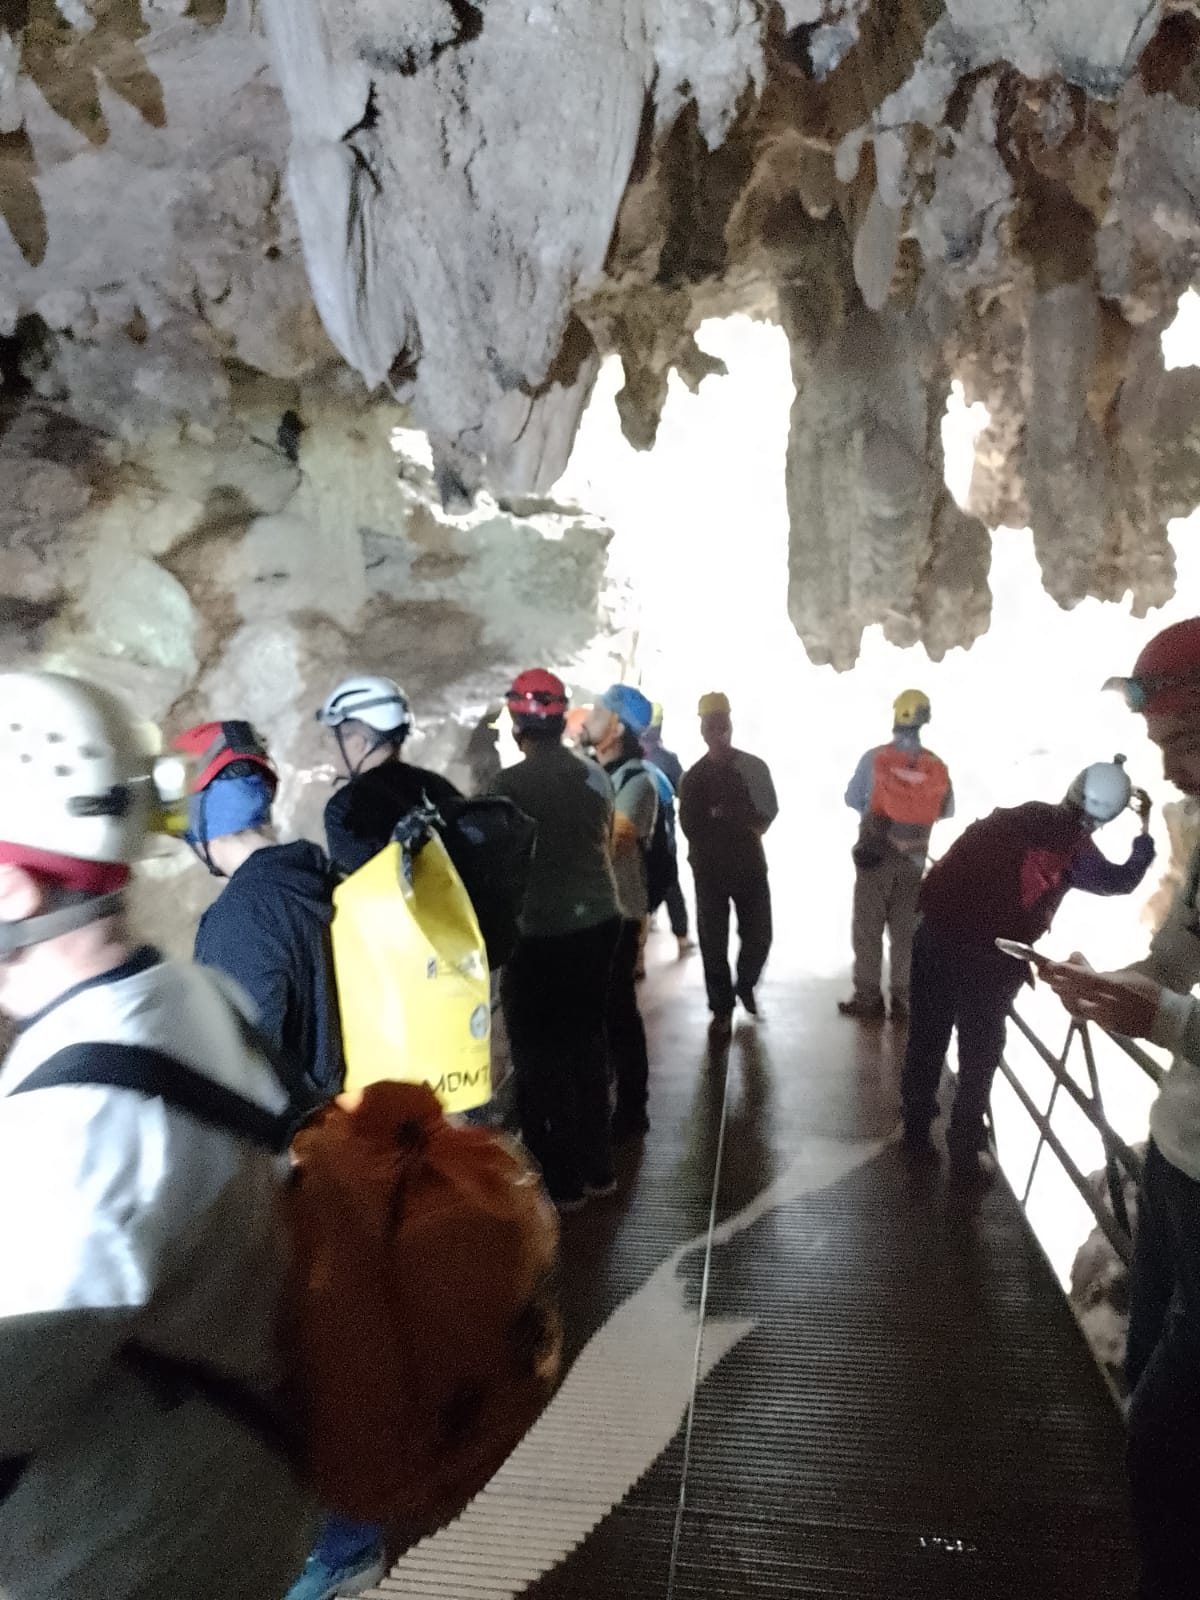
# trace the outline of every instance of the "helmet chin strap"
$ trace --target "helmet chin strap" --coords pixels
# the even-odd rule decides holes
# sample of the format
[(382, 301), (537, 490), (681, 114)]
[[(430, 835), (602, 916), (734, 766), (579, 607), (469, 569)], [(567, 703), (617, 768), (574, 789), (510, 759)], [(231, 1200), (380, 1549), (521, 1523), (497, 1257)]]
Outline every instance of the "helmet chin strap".
[(335, 736), (346, 773), (346, 781), (351, 781), (361, 774), (365, 762), (371, 758), (381, 747), (390, 745), (398, 755), (404, 740), (398, 742), (394, 734), (378, 732), (375, 740), (363, 753), (357, 763), (352, 763), (346, 751), (343, 734), (343, 726), (339, 723), (334, 729)]
[(188, 842), (197, 859), (204, 865), (211, 876), (220, 879), (224, 879), (228, 876), (217, 866), (212, 857), (207, 840), (189, 839)]
[(125, 891), (119, 890), (112, 893), (101, 895), (14, 923), (0, 923), (0, 961), (7, 961), (25, 949), (56, 938), (117, 914), (123, 909)]
[(212, 857), (207, 826), (207, 814), (209, 789), (205, 788), (199, 795), (199, 832), (195, 835), (188, 835), (187, 841), (196, 856), (205, 866), (211, 876), (223, 880), (228, 876), (216, 864)]

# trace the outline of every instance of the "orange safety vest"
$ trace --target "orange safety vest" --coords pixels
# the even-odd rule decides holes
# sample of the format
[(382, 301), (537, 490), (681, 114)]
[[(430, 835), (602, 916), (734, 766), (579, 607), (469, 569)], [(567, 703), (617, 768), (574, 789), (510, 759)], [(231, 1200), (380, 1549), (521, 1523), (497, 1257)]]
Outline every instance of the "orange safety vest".
[(950, 784), (949, 770), (938, 757), (923, 749), (913, 753), (889, 744), (876, 753), (873, 768), (873, 781), (869, 809), (872, 814), (883, 816), (894, 823), (930, 827), (939, 820)]

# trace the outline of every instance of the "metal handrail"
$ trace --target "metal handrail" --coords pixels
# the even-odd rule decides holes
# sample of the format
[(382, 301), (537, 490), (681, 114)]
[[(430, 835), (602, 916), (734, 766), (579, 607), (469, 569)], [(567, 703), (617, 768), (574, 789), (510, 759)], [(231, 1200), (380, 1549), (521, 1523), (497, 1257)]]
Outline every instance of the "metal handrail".
[(1150, 1077), (1155, 1086), (1160, 1088), (1166, 1075), (1163, 1068), (1132, 1040), (1125, 1036), (1108, 1032), (1107, 1036), (1115, 1044)]
[[(1125, 1199), (1125, 1175), (1140, 1183), (1143, 1163), (1136, 1151), (1113, 1129), (1105, 1114), (1090, 1025), (1072, 1020), (1063, 1046), (1057, 1057), (1013, 1007), (1009, 1018), (1054, 1076), (1047, 1108), (1043, 1112), (1005, 1058), (1001, 1060), (1000, 1071), (1039, 1133), (1021, 1203), (1027, 1205), (1043, 1150), (1049, 1148), (1087, 1205), (1101, 1231), (1127, 1266), (1132, 1265), (1133, 1249), (1132, 1230)], [(1051, 1120), (1060, 1092), (1065, 1093), (1098, 1133), (1104, 1146), (1106, 1179), (1111, 1213), (1098, 1201), (1088, 1181), (1055, 1132)], [(1122, 1035), (1106, 1034), (1156, 1084), (1162, 1083), (1163, 1071), (1144, 1050)], [(1079, 1040), (1087, 1072), (1087, 1091), (1069, 1073), (1072, 1050)]]

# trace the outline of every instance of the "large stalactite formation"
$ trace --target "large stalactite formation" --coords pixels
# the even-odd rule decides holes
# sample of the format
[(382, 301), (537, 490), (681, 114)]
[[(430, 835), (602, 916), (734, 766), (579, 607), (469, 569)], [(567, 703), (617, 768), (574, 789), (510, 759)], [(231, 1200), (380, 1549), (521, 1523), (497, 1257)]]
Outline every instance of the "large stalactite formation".
[[(315, 686), (351, 636), (449, 702), (530, 645), (567, 660), (596, 633), (605, 533), (544, 499), (563, 467), (602, 357), (615, 351), (625, 366), (620, 419), (632, 444), (651, 447), (672, 369), (693, 385), (715, 368), (693, 337), (704, 318), (743, 310), (779, 321), (790, 339), (796, 393), (786, 471), (791, 521), (790, 612), (813, 660), (852, 666), (867, 624), (939, 655), (987, 629), (988, 527), (1031, 523), (1047, 589), (1065, 607), (1087, 594), (1157, 605), (1174, 583), (1166, 521), (1200, 503), (1196, 372), (1164, 370), (1159, 342), (1200, 254), (1200, 4), (1162, 0), (362, 0), (0, 0), (0, 345), (6, 502), (0, 512), (0, 633), (5, 650), (136, 669), (158, 712), (223, 692), (254, 702), (258, 670)], [(967, 512), (945, 492), (939, 423), (952, 379), (989, 408)], [(388, 432), (400, 422), (428, 432), (433, 473), (410, 467), (399, 495)], [(538, 532), (542, 513), (569, 529), (566, 541)]]

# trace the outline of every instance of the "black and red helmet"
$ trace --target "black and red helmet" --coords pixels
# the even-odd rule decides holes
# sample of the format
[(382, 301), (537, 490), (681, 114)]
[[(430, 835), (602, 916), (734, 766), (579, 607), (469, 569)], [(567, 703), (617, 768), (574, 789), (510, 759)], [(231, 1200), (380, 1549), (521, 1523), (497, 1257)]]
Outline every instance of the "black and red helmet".
[(562, 680), (545, 669), (531, 669), (518, 675), (507, 692), (506, 699), (507, 709), (515, 721), (545, 721), (566, 716), (569, 700), (569, 694)]
[(199, 793), (236, 763), (242, 763), (238, 771), (259, 767), (275, 785), (279, 777), (268, 755), (265, 744), (249, 722), (240, 719), (196, 725), (179, 735), (173, 742), (173, 749), (187, 759), (192, 770), (189, 788), (192, 793)]

